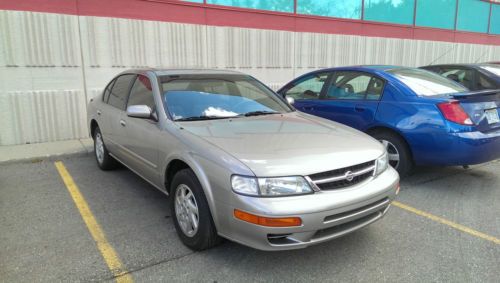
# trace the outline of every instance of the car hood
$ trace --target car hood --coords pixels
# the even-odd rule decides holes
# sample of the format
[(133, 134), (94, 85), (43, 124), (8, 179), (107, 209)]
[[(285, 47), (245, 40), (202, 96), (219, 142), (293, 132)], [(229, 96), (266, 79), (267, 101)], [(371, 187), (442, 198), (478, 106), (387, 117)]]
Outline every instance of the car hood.
[(298, 112), (279, 115), (270, 115), (229, 119), (185, 122), (179, 123), (182, 128), (216, 146), (238, 159), (253, 171), (258, 177), (305, 175), (332, 170), (374, 160), (383, 154), (384, 150), (382, 145), (372, 138), (365, 134), (349, 127), (325, 119)]

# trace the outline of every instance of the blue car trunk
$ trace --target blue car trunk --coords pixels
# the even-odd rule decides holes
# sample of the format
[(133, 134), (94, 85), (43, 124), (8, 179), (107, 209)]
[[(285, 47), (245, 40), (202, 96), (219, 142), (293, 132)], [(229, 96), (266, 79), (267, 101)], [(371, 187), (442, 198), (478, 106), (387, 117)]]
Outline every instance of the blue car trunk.
[(477, 126), (477, 130), (484, 132), (489, 132), (500, 128), (500, 90), (487, 90), (483, 91), (478, 91), (456, 94), (452, 95), (452, 97), (460, 102), (460, 104), (464, 110), (469, 116), (473, 123)]

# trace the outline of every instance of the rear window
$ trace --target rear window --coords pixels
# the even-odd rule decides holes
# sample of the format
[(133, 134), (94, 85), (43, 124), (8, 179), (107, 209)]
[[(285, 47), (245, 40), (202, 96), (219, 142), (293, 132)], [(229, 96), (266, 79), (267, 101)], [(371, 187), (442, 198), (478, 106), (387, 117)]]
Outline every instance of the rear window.
[(388, 70), (387, 72), (392, 74), (403, 83), (406, 85), (419, 96), (430, 96), (463, 92), (469, 91), (466, 88), (440, 75), (425, 70), (417, 69), (398, 69)]

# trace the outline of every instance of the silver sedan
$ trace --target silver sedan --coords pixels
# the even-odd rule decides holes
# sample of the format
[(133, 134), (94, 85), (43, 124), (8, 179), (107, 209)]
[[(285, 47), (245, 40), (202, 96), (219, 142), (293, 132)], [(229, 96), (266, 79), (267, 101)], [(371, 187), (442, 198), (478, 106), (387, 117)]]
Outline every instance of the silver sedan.
[(166, 70), (145, 69), (122, 72), (112, 80), (101, 95), (92, 99), (88, 107), (88, 123), (94, 142), (97, 165), (105, 171), (121, 163), (169, 196), (171, 212), (178, 235), (184, 244), (195, 250), (207, 249), (217, 244), (222, 237), (260, 250), (280, 250), (300, 248), (333, 239), (361, 228), (383, 217), (399, 190), (399, 178), (397, 172), (389, 166), (385, 149), (379, 142), (358, 131), (334, 122), (295, 111), (291, 105), (253, 77), (238, 72), (199, 70)]

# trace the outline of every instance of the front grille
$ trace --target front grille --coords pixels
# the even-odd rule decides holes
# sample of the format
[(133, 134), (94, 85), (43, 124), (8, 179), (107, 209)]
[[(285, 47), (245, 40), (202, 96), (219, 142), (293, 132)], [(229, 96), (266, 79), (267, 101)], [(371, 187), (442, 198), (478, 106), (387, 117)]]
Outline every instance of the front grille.
[[(370, 161), (364, 163), (324, 172), (313, 174), (309, 176), (312, 182), (316, 184), (321, 190), (331, 190), (338, 189), (354, 185), (362, 182), (372, 176), (375, 169), (375, 161)], [(352, 179), (348, 178), (351, 175)], [(347, 174), (350, 172), (351, 174)]]

